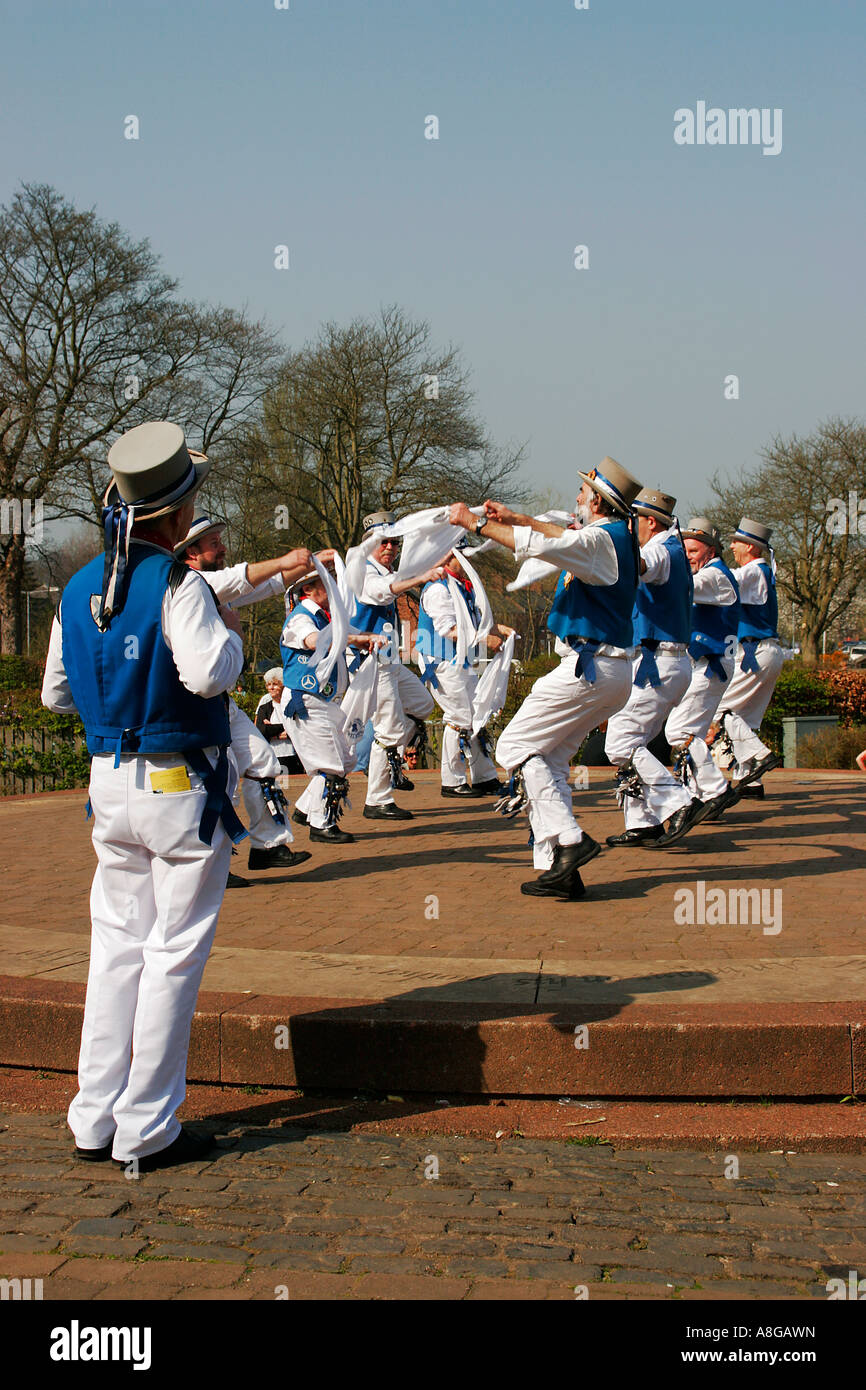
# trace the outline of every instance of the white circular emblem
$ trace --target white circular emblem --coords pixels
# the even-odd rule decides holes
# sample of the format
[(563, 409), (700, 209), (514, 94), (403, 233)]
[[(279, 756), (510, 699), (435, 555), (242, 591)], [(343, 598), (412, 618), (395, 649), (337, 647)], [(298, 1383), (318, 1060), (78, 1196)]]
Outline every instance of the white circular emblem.
[(308, 656), (303, 654), (299, 654), (297, 658), (299, 664), (307, 664), (309, 660)]
[(302, 688), (306, 690), (315, 690), (316, 686), (316, 679), (311, 673), (302, 677), (301, 684)]

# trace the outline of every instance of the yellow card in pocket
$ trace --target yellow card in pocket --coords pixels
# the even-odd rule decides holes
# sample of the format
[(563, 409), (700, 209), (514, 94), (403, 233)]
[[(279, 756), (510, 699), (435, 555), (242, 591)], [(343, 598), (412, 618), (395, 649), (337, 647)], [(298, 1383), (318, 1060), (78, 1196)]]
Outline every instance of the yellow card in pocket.
[(152, 790), (157, 793), (176, 793), (191, 790), (191, 785), (188, 768), (184, 765), (150, 773), (150, 778)]

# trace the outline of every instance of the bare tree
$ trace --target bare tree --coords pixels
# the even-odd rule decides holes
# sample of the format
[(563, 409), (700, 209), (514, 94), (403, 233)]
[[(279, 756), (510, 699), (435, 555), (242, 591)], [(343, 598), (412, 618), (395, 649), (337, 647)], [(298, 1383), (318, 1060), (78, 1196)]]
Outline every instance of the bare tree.
[(239, 497), (254, 495), (267, 526), (278, 526), (288, 516), (293, 534), (317, 546), (331, 544), (343, 551), (360, 539), (364, 514), (383, 508), (403, 513), (463, 496), (478, 498), (514, 482), (523, 453), (522, 448), (496, 448), (473, 413), (469, 375), (456, 348), (435, 349), (428, 323), (411, 321), (402, 310), (390, 306), (374, 319), (357, 319), (347, 326), (325, 325), (315, 342), (289, 355), (277, 386), (265, 399), (260, 420), (243, 442), (234, 483), (226, 485), (226, 498), (233, 486)]
[[(205, 446), (236, 429), (271, 383), (278, 348), (268, 329), (228, 309), (202, 309), (176, 299), (176, 283), (165, 275), (147, 241), (134, 243), (118, 225), (100, 222), (93, 210), (81, 212), (48, 185), (24, 185), (0, 213), (0, 494), (16, 521), (39, 507), (54, 517), (77, 517), (94, 523), (107, 477), (106, 452), (115, 434), (148, 418), (172, 418), (194, 427), (192, 440)], [(16, 653), (21, 646), (21, 597), (28, 528), (19, 523), (0, 536), (0, 649)]]
[(834, 418), (820, 424), (815, 432), (806, 438), (777, 436), (762, 453), (763, 466), (735, 481), (722, 480), (717, 474), (711, 481), (716, 500), (709, 513), (725, 533), (733, 529), (744, 514), (771, 526), (778, 567), (777, 588), (799, 609), (799, 638), (805, 664), (817, 664), (821, 635), (861, 597), (866, 571), (866, 517), (859, 513), (857, 499), (851, 511), (850, 497), (866, 499), (866, 427), (857, 420)]

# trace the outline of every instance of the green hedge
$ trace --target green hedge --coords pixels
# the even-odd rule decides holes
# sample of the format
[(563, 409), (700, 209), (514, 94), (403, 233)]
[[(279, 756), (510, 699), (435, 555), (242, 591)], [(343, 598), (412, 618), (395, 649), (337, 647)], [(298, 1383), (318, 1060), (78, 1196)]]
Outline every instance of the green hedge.
[(832, 693), (827, 681), (816, 670), (807, 668), (798, 663), (791, 661), (784, 664), (761, 726), (761, 737), (778, 755), (782, 754), (782, 718), (804, 715), (836, 713)]
[(39, 660), (29, 657), (13, 655), (0, 655), (0, 691), (40, 691), (43, 675), (43, 665)]

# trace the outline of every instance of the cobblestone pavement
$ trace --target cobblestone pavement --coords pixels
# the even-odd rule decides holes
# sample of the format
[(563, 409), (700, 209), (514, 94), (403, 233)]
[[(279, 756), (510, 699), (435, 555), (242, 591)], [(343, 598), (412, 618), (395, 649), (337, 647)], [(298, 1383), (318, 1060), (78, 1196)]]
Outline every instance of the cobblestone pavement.
[(612, 1298), (713, 1299), (827, 1298), (826, 1279), (866, 1271), (866, 1156), (624, 1151), (602, 1145), (507, 1138), (499, 1143), (452, 1136), (322, 1134), (280, 1124), (258, 1128), (209, 1125), (220, 1141), (214, 1160), (130, 1179), (112, 1164), (76, 1163), (62, 1116), (9, 1113), (0, 1122), (0, 1278), (42, 1278), (45, 1299), (251, 1299), (300, 1298), (537, 1299)]

